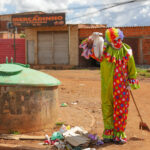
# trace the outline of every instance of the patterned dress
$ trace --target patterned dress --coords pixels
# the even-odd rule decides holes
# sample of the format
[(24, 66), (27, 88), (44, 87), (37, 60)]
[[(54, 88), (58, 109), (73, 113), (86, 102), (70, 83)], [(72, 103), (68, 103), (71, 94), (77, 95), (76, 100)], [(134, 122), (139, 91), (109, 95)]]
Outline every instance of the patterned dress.
[(118, 50), (113, 48), (105, 43), (103, 55), (100, 61), (101, 61), (101, 93), (102, 107), (102, 111), (104, 123), (104, 127), (103, 138), (108, 139), (112, 139), (116, 141), (118, 141), (122, 139), (126, 141), (125, 128), (126, 128), (128, 111), (129, 103), (129, 92), (126, 88), (129, 84), (133, 90), (139, 88), (138, 80), (136, 78), (137, 73), (136, 70), (134, 59), (132, 55), (132, 51), (130, 47), (126, 44), (124, 42), (122, 48)]

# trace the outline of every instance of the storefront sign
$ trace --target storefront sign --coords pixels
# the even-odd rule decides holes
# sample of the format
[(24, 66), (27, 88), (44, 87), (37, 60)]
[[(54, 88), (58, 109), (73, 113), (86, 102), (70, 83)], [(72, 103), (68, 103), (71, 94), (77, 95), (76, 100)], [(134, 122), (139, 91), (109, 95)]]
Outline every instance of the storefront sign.
[(29, 27), (45, 26), (55, 26), (64, 25), (65, 23), (65, 13), (54, 13), (52, 14), (38, 14), (22, 15), (13, 15), (12, 18), (12, 22), (14, 26)]

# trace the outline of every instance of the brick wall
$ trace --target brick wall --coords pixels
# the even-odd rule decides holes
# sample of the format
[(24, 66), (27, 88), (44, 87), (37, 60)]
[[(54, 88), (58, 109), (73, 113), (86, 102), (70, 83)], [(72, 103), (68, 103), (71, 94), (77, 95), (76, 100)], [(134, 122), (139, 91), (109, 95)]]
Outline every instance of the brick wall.
[(85, 28), (86, 29), (82, 28), (80, 29), (79, 30), (79, 37), (80, 39), (85, 38), (89, 36), (94, 32), (99, 32), (103, 33), (104, 36), (104, 33), (106, 29), (107, 28), (87, 28), (89, 29)]
[[(121, 29), (126, 37), (143, 37), (143, 36), (145, 37), (150, 36), (150, 26), (146, 27), (119, 27), (117, 28)], [(108, 28), (91, 28), (85, 29), (81, 28), (80, 30), (79, 28), (79, 37), (82, 38), (88, 37), (90, 35), (94, 32), (99, 32), (103, 33), (104, 36), (105, 30)]]
[(132, 49), (133, 54), (134, 58), (136, 64), (140, 64), (139, 63), (140, 58), (138, 57), (139, 53), (139, 48), (138, 44), (139, 40), (138, 38), (127, 38), (125, 37), (123, 41), (125, 43), (129, 45), (130, 45), (130, 46)]
[(142, 48), (143, 46), (143, 64), (150, 64), (150, 38), (148, 39), (143, 39), (142, 45), (143, 43)]
[[(136, 63), (139, 64), (150, 64), (150, 26), (140, 26), (142, 27), (138, 26), (140, 27), (117, 27), (123, 31), (124, 35), (129, 42), (130, 38), (135, 44), (136, 42), (137, 47), (136, 52), (138, 52), (134, 54), (136, 54)], [(80, 40), (85, 38), (89, 36), (94, 32), (99, 32), (103, 33), (103, 38), (105, 33), (105, 32), (107, 28), (91, 28), (85, 29), (81, 28), (80, 30), (79, 28), (79, 38)], [(134, 40), (135, 38), (135, 42)], [(138, 39), (138, 43), (137, 41)]]

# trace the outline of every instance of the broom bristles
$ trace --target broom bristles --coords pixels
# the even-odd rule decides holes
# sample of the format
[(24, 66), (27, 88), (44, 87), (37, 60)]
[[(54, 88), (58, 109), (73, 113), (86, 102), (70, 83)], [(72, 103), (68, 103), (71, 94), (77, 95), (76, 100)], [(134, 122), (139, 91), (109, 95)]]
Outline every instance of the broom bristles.
[(139, 127), (139, 129), (145, 130), (150, 132), (150, 130), (147, 124), (143, 122), (140, 122)]

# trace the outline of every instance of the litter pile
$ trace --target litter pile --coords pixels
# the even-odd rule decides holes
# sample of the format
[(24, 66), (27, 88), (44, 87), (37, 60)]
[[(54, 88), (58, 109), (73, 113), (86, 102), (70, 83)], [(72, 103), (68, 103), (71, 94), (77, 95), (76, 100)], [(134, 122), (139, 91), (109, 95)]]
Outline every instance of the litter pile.
[(52, 145), (59, 150), (91, 150), (95, 150), (95, 148), (88, 148), (91, 147), (99, 146), (103, 144), (104, 144), (96, 134), (90, 134), (85, 130), (82, 128), (77, 126), (70, 128), (70, 126), (68, 126), (62, 125), (59, 131), (53, 133), (51, 137), (50, 137), (47, 135), (45, 135), (45, 136), (47, 140), (44, 141), (44, 144), (48, 145)]

